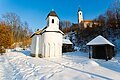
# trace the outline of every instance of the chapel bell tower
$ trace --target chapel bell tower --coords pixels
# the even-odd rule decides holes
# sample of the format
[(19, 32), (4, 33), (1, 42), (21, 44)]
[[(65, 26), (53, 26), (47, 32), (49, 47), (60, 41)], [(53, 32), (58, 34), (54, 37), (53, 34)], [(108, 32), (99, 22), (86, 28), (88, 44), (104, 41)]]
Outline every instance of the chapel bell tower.
[(55, 29), (59, 29), (59, 19), (55, 11), (53, 10), (51, 11), (50, 12), (47, 16), (46, 21), (47, 19), (47, 27), (54, 28)]

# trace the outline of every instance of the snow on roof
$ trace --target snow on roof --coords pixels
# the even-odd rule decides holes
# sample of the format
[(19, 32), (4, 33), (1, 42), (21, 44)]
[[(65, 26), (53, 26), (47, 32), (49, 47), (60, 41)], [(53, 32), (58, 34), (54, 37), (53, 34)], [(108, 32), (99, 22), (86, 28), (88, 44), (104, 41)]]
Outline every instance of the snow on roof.
[(72, 44), (72, 42), (68, 39), (63, 39), (63, 44)]
[(35, 35), (40, 35), (42, 32), (42, 30), (40, 30), (36, 31), (36, 32), (32, 34), (30, 38), (31, 38)]
[(62, 34), (63, 36), (64, 34), (59, 28), (55, 28), (47, 27), (42, 31), (42, 33), (47, 32), (58, 32)]
[(116, 46), (114, 45), (102, 36), (100, 35), (98, 36), (86, 44), (89, 45), (99, 45), (108, 44), (112, 46)]

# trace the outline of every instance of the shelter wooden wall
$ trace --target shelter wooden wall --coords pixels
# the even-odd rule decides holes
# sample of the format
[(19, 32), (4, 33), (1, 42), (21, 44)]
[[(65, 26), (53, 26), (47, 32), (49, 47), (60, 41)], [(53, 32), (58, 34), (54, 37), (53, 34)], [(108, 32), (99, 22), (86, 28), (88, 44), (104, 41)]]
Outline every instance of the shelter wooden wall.
[(92, 48), (92, 58), (99, 59), (106, 59), (106, 60), (110, 59), (115, 56), (114, 49), (114, 47), (109, 45), (93, 45)]

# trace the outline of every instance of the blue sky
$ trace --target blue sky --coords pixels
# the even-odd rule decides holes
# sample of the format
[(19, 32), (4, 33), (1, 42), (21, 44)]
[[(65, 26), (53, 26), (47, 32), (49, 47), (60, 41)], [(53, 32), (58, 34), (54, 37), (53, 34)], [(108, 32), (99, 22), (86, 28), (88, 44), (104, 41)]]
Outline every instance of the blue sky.
[(45, 19), (48, 13), (53, 9), (55, 10), (58, 15), (61, 21), (62, 20), (68, 20), (72, 22), (70, 23), (77, 23), (77, 12), (79, 5), (82, 10), (84, 15), (84, 18), (85, 20), (92, 19), (96, 18), (98, 15), (103, 14), (114, 0), (0, 0), (0, 15), (5, 14), (7, 12), (13, 12), (20, 16), (22, 20), (23, 21), (27, 21), (29, 25), (30, 28), (34, 31), (39, 28), (41, 28), (45, 26), (46, 26), (46, 22)]

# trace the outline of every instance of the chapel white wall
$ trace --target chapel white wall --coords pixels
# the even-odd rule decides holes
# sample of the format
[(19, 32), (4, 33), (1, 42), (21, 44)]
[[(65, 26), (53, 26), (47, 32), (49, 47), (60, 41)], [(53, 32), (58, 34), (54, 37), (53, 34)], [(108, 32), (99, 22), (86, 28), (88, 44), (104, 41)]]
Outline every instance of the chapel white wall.
[(62, 34), (61, 33), (51, 32), (46, 32), (41, 36), (43, 37), (43, 41), (42, 45), (43, 47), (42, 48), (42, 52), (44, 57), (58, 57), (62, 56)]
[(40, 38), (41, 40), (41, 35), (35, 35), (34, 37), (33, 35), (32, 41), (31, 50), (31, 54), (35, 54), (35, 55), (37, 58), (39, 53), (40, 55), (40, 42), (41, 44), (40, 40), (41, 42)]

